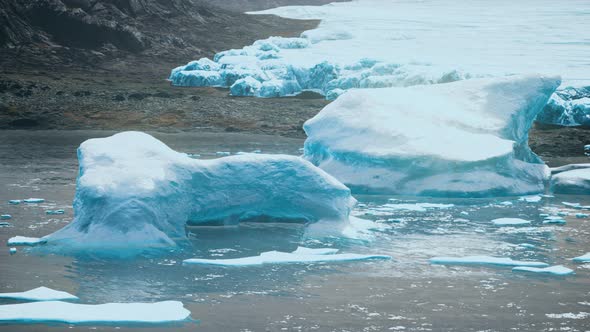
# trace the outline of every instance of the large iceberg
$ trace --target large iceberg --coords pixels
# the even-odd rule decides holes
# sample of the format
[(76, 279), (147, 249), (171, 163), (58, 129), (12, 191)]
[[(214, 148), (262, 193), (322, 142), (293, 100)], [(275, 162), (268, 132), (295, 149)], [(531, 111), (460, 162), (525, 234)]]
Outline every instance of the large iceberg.
[(106, 138), (92, 139), (82, 143), (78, 150), (79, 172), (74, 203), (75, 219), (64, 228), (43, 238), (47, 245), (61, 245), (60, 248), (81, 249), (153, 248), (178, 245), (186, 239), (185, 225), (213, 222), (230, 223), (253, 220), (262, 221), (314, 222), (321, 220), (347, 220), (350, 210), (355, 202), (347, 188), (331, 176), (302, 158), (284, 155), (245, 154), (209, 160), (195, 160), (182, 153), (178, 153), (150, 135), (139, 132), (124, 132)]
[(386, 193), (439, 196), (491, 196), (516, 195), (542, 192), (549, 175), (549, 169), (528, 147), (528, 132), (535, 118), (560, 83), (560, 78), (533, 75), (483, 79), (475, 79), (443, 84), (397, 88), (357, 90), (349, 91), (327, 106), (317, 115), (305, 123), (304, 129), (308, 136), (304, 149), (305, 157), (358, 192)]

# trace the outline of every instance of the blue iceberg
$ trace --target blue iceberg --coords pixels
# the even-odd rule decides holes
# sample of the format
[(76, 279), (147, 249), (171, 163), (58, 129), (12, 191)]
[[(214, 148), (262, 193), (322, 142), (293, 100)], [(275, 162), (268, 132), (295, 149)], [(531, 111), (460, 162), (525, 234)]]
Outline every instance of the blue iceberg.
[(321, 220), (347, 221), (351, 209), (356, 201), (351, 195), (350, 190), (325, 172), (299, 157), (283, 155), (247, 154), (231, 156), (210, 160), (198, 160), (173, 150), (150, 135), (139, 132), (123, 132), (107, 138), (93, 139), (83, 142), (78, 150), (79, 172), (74, 203), (75, 219), (64, 228), (43, 238), (47, 245), (59, 246), (59, 250), (84, 249), (100, 251), (108, 249), (142, 249), (177, 246), (186, 240), (185, 225), (190, 224), (215, 223), (231, 224), (243, 221), (315, 222)]
[(442, 196), (458, 196), (479, 197), (530, 194), (542, 192), (549, 177), (549, 168), (528, 147), (528, 132), (535, 118), (560, 83), (560, 78), (532, 75), (498, 78), (466, 80), (445, 84), (414, 86), (405, 88), (365, 89), (350, 90), (305, 123), (304, 129), (307, 134), (304, 151), (305, 158), (333, 175), (356, 192)]

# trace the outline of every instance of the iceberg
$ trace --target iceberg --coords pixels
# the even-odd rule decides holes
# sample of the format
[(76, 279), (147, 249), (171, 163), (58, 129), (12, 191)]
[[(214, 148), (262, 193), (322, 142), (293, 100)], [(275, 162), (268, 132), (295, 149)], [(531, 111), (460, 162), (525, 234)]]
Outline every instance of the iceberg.
[(7, 298), (20, 300), (35, 301), (55, 301), (74, 300), (78, 300), (78, 297), (66, 292), (54, 290), (43, 286), (27, 291), (23, 292), (11, 293), (0, 293), (0, 298)]
[(46, 240), (42, 238), (29, 237), (19, 236), (14, 236), (16, 237), (11, 237), (7, 242), (8, 245), (23, 246), (33, 246), (46, 243)]
[(573, 165), (571, 170), (563, 171), (553, 175), (551, 178), (551, 188), (554, 193), (565, 194), (577, 194), (586, 195), (590, 194), (590, 168), (584, 167), (575, 168)]
[(525, 272), (534, 273), (549, 274), (562, 276), (567, 275), (573, 274), (574, 272), (573, 270), (568, 268), (561, 265), (556, 265), (558, 266), (553, 266), (542, 268), (533, 267), (519, 266), (513, 268), (512, 271), (515, 272)]
[(23, 201), (19, 200), (9, 200), (9, 202), (8, 200), (9, 204), (14, 205), (18, 205)]
[(549, 177), (549, 168), (528, 148), (528, 132), (535, 118), (560, 83), (560, 78), (530, 75), (498, 78), (466, 80), (452, 83), (397, 88), (349, 90), (304, 124), (304, 129), (308, 136), (304, 149), (304, 157), (337, 178), (356, 192), (442, 196), (462, 196), (479, 197), (529, 194), (542, 192)]
[(573, 262), (586, 263), (590, 262), (590, 252), (587, 253), (581, 256), (576, 257), (571, 260), (575, 261)]
[(8, 220), (12, 219), (12, 216), (8, 214), (2, 214), (4, 215), (0, 215), (0, 220)]
[(231, 259), (198, 259), (196, 258), (184, 260), (182, 264), (189, 265), (212, 265), (240, 267), (245, 266), (254, 266), (266, 264), (310, 263), (339, 262), (344, 262), (370, 260), (380, 259), (385, 260), (391, 259), (391, 257), (386, 255), (377, 255), (345, 254), (337, 254), (338, 250), (331, 248), (324, 248), (312, 249), (299, 246), (296, 250), (290, 253), (275, 251), (263, 252), (258, 256), (254, 256)]
[(350, 190), (325, 172), (299, 157), (283, 155), (243, 154), (208, 160), (193, 159), (183, 153), (176, 152), (150, 135), (139, 132), (124, 132), (105, 138), (91, 139), (81, 144), (78, 150), (79, 172), (74, 203), (75, 219), (64, 228), (43, 238), (47, 245), (55, 245), (61, 250), (72, 250), (145, 249), (177, 246), (187, 241), (185, 226), (189, 224), (216, 223), (232, 224), (244, 221), (312, 222), (327, 220), (347, 221), (351, 209), (357, 201), (351, 195)]
[(542, 262), (532, 261), (525, 261), (513, 260), (509, 258), (503, 257), (479, 256), (468, 256), (464, 257), (434, 257), (430, 259), (430, 264), (451, 265), (488, 265), (511, 266), (522, 266), (543, 268), (550, 266), (547, 264)]
[(577, 88), (573, 87), (568, 87), (563, 89), (559, 89), (552, 97), (537, 118), (537, 121), (542, 123), (569, 126), (590, 125), (590, 86)]
[(0, 305), (0, 322), (8, 323), (55, 322), (71, 324), (97, 324), (118, 325), (126, 323), (139, 324), (158, 324), (187, 321), (190, 319), (190, 311), (184, 308), (183, 303), (176, 301), (168, 301), (149, 303), (110, 303), (94, 305), (86, 304), (79, 304), (57, 301), (47, 301), (18, 304)]
[(27, 198), (29, 199), (24, 199), (23, 202), (32, 204), (35, 203), (41, 203), (45, 202), (45, 199), (39, 198)]
[(497, 226), (513, 226), (526, 225), (530, 225), (531, 221), (518, 218), (500, 218), (492, 220), (492, 223)]

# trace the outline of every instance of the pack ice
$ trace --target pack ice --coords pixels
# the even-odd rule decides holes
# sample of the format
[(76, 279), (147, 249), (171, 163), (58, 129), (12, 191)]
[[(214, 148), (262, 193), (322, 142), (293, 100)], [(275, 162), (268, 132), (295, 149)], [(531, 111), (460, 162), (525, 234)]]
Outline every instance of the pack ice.
[(47, 245), (62, 245), (58, 248), (83, 249), (125, 249), (175, 246), (186, 239), (185, 225), (209, 222), (233, 223), (250, 220), (267, 221), (292, 221), (313, 222), (321, 219), (346, 220), (355, 201), (351, 196), (350, 190), (325, 172), (299, 157), (282, 155), (245, 154), (210, 160), (193, 159), (183, 153), (178, 153), (150, 135), (139, 132), (124, 132), (105, 138), (91, 139), (81, 144), (78, 150), (79, 172), (74, 203), (75, 219), (64, 228), (43, 238)]
[(348, 91), (304, 124), (308, 138), (305, 143), (304, 154), (306, 158), (358, 192), (443, 196), (492, 196), (517, 195), (542, 192), (550, 171), (528, 146), (528, 132), (535, 118), (560, 83), (560, 78), (535, 75), (467, 80), (444, 84), (416, 86), (404, 88), (362, 89)]

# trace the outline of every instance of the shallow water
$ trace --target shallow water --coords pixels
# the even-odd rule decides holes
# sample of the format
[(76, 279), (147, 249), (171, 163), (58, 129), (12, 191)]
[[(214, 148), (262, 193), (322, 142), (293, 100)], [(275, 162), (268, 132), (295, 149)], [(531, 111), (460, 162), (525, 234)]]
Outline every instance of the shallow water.
[[(164, 256), (122, 260), (109, 260), (98, 257), (67, 257), (42, 254), (22, 248), (14, 255), (10, 255), (7, 247), (0, 251), (0, 292), (23, 291), (43, 285), (75, 294), (85, 303), (181, 300), (199, 322), (150, 328), (94, 326), (42, 325), (0, 325), (2, 331), (116, 330), (183, 331), (470, 331), (584, 331), (590, 328), (590, 317), (580, 313), (590, 312), (590, 264), (572, 264), (571, 258), (590, 251), (590, 221), (573, 216), (580, 211), (567, 208), (562, 201), (590, 204), (590, 197), (561, 196), (530, 203), (515, 197), (492, 199), (438, 199), (380, 196), (361, 196), (353, 215), (378, 222), (379, 229), (368, 232), (362, 240), (311, 235), (307, 226), (292, 224), (251, 224), (228, 227), (189, 227), (193, 249)], [(73, 218), (72, 204), (77, 168), (75, 149), (85, 138), (106, 136), (112, 133), (91, 131), (55, 132), (0, 131), (0, 213), (12, 214), (11, 227), (0, 227), (0, 242), (16, 235), (43, 236), (65, 225)], [(276, 265), (236, 268), (204, 266), (182, 266), (182, 260), (188, 258), (229, 258), (253, 255), (270, 250), (293, 251), (298, 245), (340, 248), (342, 252), (388, 254), (395, 260), (347, 263)], [(303, 140), (240, 134), (183, 134), (155, 134), (176, 150), (213, 158), (218, 150), (231, 152), (260, 150), (264, 152), (298, 154)], [(473, 266), (448, 266), (430, 265), (427, 260), (434, 256), (480, 255), (508, 256), (514, 259), (543, 261), (552, 264), (562, 264), (575, 270), (575, 276), (556, 277), (514, 273), (508, 268)], [(515, 217), (531, 220), (533, 225), (521, 227), (496, 227), (490, 221), (501, 217)], [(569, 212), (566, 226), (543, 225), (541, 213), (553, 213)], [(11, 206), (6, 201), (30, 197), (46, 198), (46, 203)], [(46, 215), (44, 210), (62, 208), (67, 212), (57, 216)], [(419, 209), (424, 202), (454, 205)], [(558, 315), (573, 312), (572, 319)], [(534, 248), (521, 247), (522, 243), (533, 244)], [(400, 204), (414, 210), (400, 210)]]

